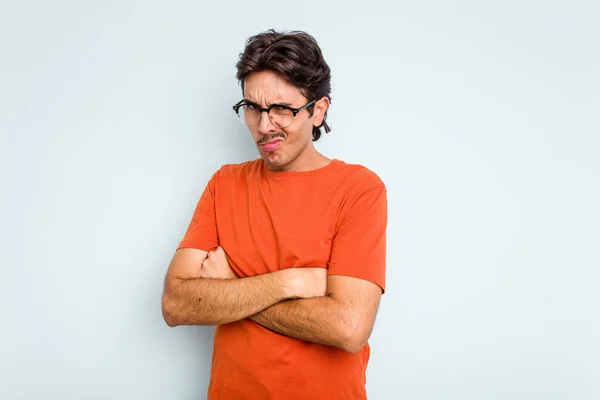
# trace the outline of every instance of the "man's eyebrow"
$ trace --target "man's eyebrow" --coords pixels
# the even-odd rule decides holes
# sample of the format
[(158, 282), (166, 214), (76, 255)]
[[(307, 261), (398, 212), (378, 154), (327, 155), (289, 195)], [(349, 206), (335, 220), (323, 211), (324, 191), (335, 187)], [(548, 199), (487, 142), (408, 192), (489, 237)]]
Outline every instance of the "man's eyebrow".
[[(278, 103), (267, 104), (266, 108), (273, 106), (281, 106), (292, 107), (291, 103), (282, 102), (278, 102)], [(254, 105), (260, 106), (259, 104), (249, 99), (245, 98), (243, 100), (245, 104), (246, 103)]]

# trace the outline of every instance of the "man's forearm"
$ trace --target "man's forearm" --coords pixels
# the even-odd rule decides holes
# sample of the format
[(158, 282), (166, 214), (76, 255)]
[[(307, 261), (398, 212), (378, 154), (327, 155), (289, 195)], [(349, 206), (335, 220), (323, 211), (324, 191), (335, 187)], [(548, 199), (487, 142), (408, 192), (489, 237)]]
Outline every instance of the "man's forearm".
[(166, 284), (163, 300), (163, 313), (165, 320), (170, 326), (185, 325), (211, 325), (224, 324), (243, 319), (255, 314), (280, 301), (293, 297), (292, 291), (279, 273), (271, 273), (242, 279), (174, 279)]
[(306, 299), (298, 299), (283, 301), (278, 303), (251, 317), (256, 322), (270, 329), (287, 336), (311, 342), (332, 346), (350, 352), (358, 351), (363, 345), (353, 343), (353, 334), (355, 330), (353, 323), (354, 319), (347, 308), (329, 296), (323, 296)]

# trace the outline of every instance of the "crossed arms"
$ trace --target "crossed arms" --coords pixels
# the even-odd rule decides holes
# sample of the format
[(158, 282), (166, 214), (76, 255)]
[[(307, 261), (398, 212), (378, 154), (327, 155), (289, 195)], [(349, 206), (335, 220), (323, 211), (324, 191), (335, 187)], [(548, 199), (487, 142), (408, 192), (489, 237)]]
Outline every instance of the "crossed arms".
[(224, 324), (248, 318), (270, 329), (287, 336), (335, 347), (351, 353), (359, 352), (367, 341), (372, 331), (381, 294), (381, 288), (372, 282), (357, 278), (338, 275), (328, 275), (325, 268), (291, 268), (247, 278), (237, 278), (229, 266), (224, 250), (220, 247), (210, 252), (188, 248), (177, 250), (168, 269), (162, 302), (163, 317), (169, 326), (188, 325), (213, 325)]

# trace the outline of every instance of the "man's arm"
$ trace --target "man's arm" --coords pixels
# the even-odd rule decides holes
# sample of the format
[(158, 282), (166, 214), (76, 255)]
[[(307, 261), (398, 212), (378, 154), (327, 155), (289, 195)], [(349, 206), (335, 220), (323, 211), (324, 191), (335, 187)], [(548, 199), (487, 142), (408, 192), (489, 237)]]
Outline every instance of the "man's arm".
[(367, 341), (372, 331), (382, 291), (378, 285), (362, 279), (336, 275), (330, 275), (328, 279), (326, 296), (313, 298), (282, 301), (251, 317), (255, 321), (264, 326), (281, 334), (303, 340), (332, 346), (353, 353), (360, 351)]
[(168, 326), (187, 325), (207, 325), (224, 324), (246, 318), (263, 310), (283, 300), (295, 298), (305, 298), (324, 295), (326, 270), (319, 268), (288, 269), (253, 277), (238, 279), (224, 279), (212, 278), (222, 275), (223, 263), (224, 252), (220, 248), (213, 252), (208, 252), (195, 249), (180, 249), (176, 251), (167, 273), (162, 301), (163, 316)]
[(333, 241), (328, 267), (327, 296), (304, 300), (293, 300), (279, 303), (252, 317), (256, 322), (285, 335), (309, 341), (337, 347), (351, 353), (359, 351), (367, 341), (371, 333), (385, 281), (386, 232), (387, 222), (387, 200), (385, 187), (377, 178), (375, 186), (355, 191), (348, 195), (347, 207), (340, 217)]

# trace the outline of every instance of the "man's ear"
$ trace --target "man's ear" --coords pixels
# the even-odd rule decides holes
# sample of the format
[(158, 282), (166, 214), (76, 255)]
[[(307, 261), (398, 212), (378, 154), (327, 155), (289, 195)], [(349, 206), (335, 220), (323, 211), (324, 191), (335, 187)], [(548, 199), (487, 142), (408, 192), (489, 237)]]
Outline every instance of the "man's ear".
[(327, 97), (323, 97), (317, 101), (314, 106), (313, 115), (313, 126), (318, 127), (322, 125), (325, 114), (325, 112), (329, 109), (330, 105), (330, 101)]

